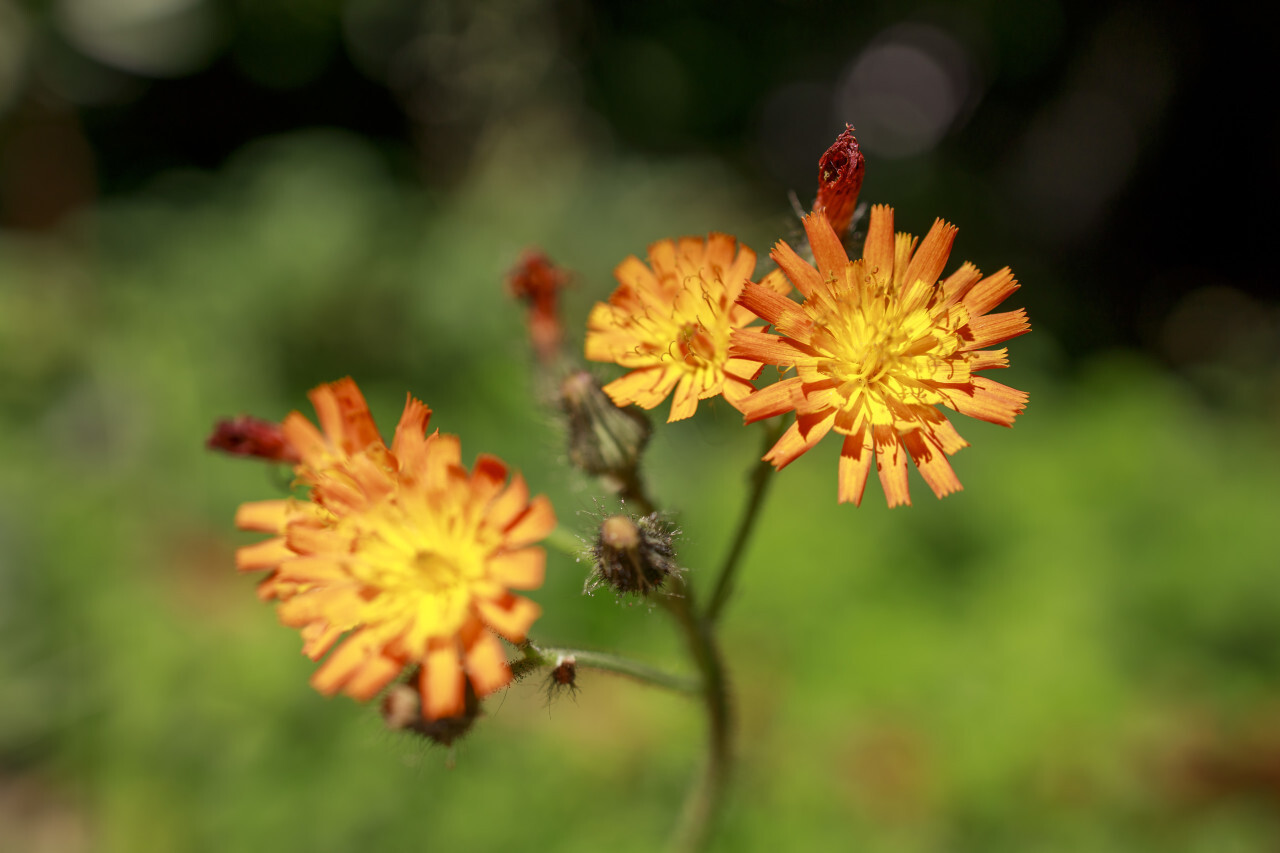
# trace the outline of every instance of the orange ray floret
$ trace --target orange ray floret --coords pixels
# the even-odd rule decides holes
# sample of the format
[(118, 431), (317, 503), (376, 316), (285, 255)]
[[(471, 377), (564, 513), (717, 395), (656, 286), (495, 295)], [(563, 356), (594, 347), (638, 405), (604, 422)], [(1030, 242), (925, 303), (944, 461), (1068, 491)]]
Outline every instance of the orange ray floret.
[(362, 701), (372, 698), (407, 667), (419, 666), (423, 716), (431, 719), (463, 713), (467, 680), (479, 697), (508, 684), (512, 676), (497, 634), (519, 643), (540, 613), (539, 605), (510, 591), (539, 588), (544, 577), (545, 552), (534, 545), (555, 527), (554, 513), (546, 497), (531, 498), (523, 478), (494, 457), (480, 456), (470, 472), (460, 462), (460, 443), (456, 436), (425, 433), (431, 410), (409, 397), (390, 448), (385, 445), (354, 382), (349, 379), (317, 388), (311, 395), (322, 427), (320, 431), (296, 411), (285, 420), (284, 431), (302, 458), (295, 470), (301, 483), (310, 487), (309, 498), (245, 503), (236, 514), (239, 528), (276, 534), (274, 538), (240, 549), (236, 563), (241, 570), (272, 570), (258, 591), (264, 600), (275, 599), (281, 621), (302, 631), (305, 655), (322, 662), (311, 681), (325, 695), (342, 691)]
[[(669, 396), (673, 397), (668, 422), (693, 416), (699, 400), (721, 395), (736, 408), (753, 387), (750, 383), (763, 367), (758, 360), (731, 357), (729, 351), (730, 332), (756, 319), (753, 313), (734, 303), (754, 271), (756, 254), (727, 234), (711, 233), (705, 241), (694, 237), (656, 242), (648, 250), (648, 265), (632, 255), (614, 270), (619, 286), (605, 303), (597, 303), (590, 313), (584, 353), (589, 360), (617, 363), (631, 372), (603, 387), (617, 406), (636, 404), (651, 410)], [(790, 288), (783, 276), (774, 273), (761, 284), (784, 294)]]
[(946, 457), (968, 445), (936, 406), (1009, 427), (1026, 406), (1027, 394), (974, 374), (1007, 365), (1007, 351), (982, 349), (1031, 330), (1024, 310), (992, 315), (987, 313), (1019, 287), (1007, 267), (985, 278), (968, 262), (940, 281), (957, 228), (938, 219), (920, 244), (909, 234), (894, 235), (892, 208), (877, 205), (872, 209), (863, 258), (852, 262), (822, 213), (811, 214), (804, 223), (815, 261), (811, 265), (781, 241), (771, 256), (805, 298), (801, 304), (779, 297), (773, 289), (747, 283), (738, 302), (772, 324), (778, 335), (757, 328), (734, 331), (729, 355), (794, 369), (796, 374), (751, 394), (740, 405), (748, 423), (795, 410), (797, 419), (764, 458), (780, 470), (833, 430), (844, 437), (839, 464), (839, 501), (860, 504), (873, 457), (890, 507), (910, 503), (906, 469), (908, 455), (938, 498), (962, 488)]

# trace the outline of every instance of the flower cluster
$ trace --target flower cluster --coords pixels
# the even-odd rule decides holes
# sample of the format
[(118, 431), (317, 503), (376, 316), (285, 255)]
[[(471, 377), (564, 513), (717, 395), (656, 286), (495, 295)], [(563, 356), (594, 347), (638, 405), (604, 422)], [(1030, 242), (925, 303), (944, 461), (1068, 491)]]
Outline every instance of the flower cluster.
[(458, 437), (426, 432), (430, 409), (409, 397), (390, 448), (381, 439), (361, 392), (349, 378), (317, 388), (310, 394), (321, 428), (294, 411), (280, 428), (286, 442), (301, 461), (294, 467), (298, 482), (309, 489), (308, 498), (261, 501), (242, 505), (235, 518), (239, 528), (273, 534), (272, 538), (238, 550), (238, 568), (271, 572), (258, 589), (263, 600), (276, 600), (281, 621), (302, 631), (305, 655), (321, 662), (311, 684), (325, 695), (341, 691), (359, 700), (371, 699), (409, 666), (417, 665), (422, 714), (429, 720), (463, 713), (466, 703), (466, 681), (480, 698), (507, 684), (512, 677), (498, 635), (520, 643), (540, 611), (538, 605), (509, 591), (534, 589), (543, 583), (545, 552), (532, 545), (553, 530), (556, 518), (546, 497), (530, 498), (524, 479), (492, 456), (480, 456), (470, 473), (461, 463)]
[[(758, 464), (742, 527), (705, 609), (698, 612), (674, 546), (678, 533), (648, 497), (639, 469), (651, 432), (648, 418), (628, 406), (651, 409), (671, 398), (668, 422), (690, 418), (703, 400), (721, 396), (750, 422), (795, 415), (762, 459), (781, 470), (833, 432), (841, 436), (837, 500), (860, 505), (873, 462), (889, 506), (909, 504), (908, 458), (938, 498), (962, 488), (947, 458), (967, 445), (941, 409), (1009, 427), (1024, 409), (1028, 396), (981, 374), (1008, 365), (1007, 350), (989, 348), (1030, 330), (1025, 311), (991, 312), (1019, 287), (1008, 267), (985, 277), (969, 262), (943, 277), (958, 229), (938, 219), (922, 240), (896, 231), (891, 207), (873, 206), (864, 236), (855, 227), (865, 162), (849, 127), (819, 162), (819, 191), (798, 245), (779, 241), (769, 256), (777, 267), (756, 279), (757, 254), (727, 234), (661, 240), (616, 267), (617, 289), (589, 312), (584, 358), (618, 365), (627, 372), (606, 385), (565, 356), (558, 296), (571, 277), (536, 250), (526, 253), (509, 277), (508, 290), (528, 305), (528, 325), (541, 377), (556, 381), (568, 438), (568, 461), (615, 491), (623, 509), (600, 520), (587, 590), (607, 585), (621, 595), (662, 597), (689, 635), (697, 659), (715, 669), (709, 630), (726, 596), (770, 469)], [(390, 444), (384, 443), (356, 383), (348, 378), (311, 391), (320, 427), (294, 411), (280, 425), (245, 416), (220, 422), (208, 445), (230, 453), (291, 464), (303, 497), (245, 503), (236, 514), (237, 526), (271, 536), (237, 551), (240, 570), (268, 572), (258, 589), (286, 625), (301, 630), (304, 654), (320, 663), (311, 680), (318, 691), (368, 700), (380, 694), (387, 724), (447, 743), (465, 733), (479, 714), (479, 701), (513, 679), (501, 637), (522, 647), (524, 667), (550, 664), (526, 636), (541, 608), (513, 591), (536, 589), (544, 581), (545, 553), (537, 544), (556, 527), (552, 506), (494, 456), (480, 456), (471, 471), (462, 465), (459, 438), (426, 431), (431, 411), (410, 396)], [(575, 686), (576, 666), (587, 661), (670, 686), (680, 681), (608, 657), (581, 652), (557, 658), (552, 677), (558, 685)], [(699, 692), (724, 691), (723, 679), (711, 673)], [(767, 364), (771, 381), (757, 385)]]

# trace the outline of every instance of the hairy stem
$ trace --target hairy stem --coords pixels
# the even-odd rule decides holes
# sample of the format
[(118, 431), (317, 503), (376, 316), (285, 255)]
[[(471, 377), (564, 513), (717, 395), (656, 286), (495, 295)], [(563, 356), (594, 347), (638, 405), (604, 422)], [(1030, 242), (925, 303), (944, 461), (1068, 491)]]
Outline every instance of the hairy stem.
[(708, 724), (708, 746), (707, 763), (703, 774), (687, 797), (672, 845), (673, 850), (691, 853), (704, 849), (711, 837), (724, 799), (732, 757), (730, 748), (732, 723), (729, 705), (727, 679), (710, 620), (699, 615), (692, 599), (691, 589), (678, 576), (663, 601), (680, 626), (700, 672), (702, 697), (706, 708)]
[(649, 685), (693, 696), (702, 695), (702, 686), (698, 679), (667, 672), (619, 655), (587, 650), (536, 645), (531, 640), (518, 647), (524, 657), (512, 663), (512, 671), (519, 677), (536, 668), (557, 666), (563, 659), (572, 658), (578, 666), (615, 673)]

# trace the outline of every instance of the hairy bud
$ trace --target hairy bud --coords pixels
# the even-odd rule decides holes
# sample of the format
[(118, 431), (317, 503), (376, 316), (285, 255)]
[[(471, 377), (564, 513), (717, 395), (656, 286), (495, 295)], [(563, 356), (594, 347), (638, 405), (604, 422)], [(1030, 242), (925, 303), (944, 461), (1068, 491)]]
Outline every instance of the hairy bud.
[[(448, 746), (468, 733), (480, 713), (479, 701), (468, 680), (466, 687), (464, 711), (459, 715), (431, 720), (423, 718), (419, 691), (409, 683), (401, 682), (391, 687), (382, 698), (381, 710), (384, 721), (389, 729), (413, 732), (443, 746)], [(416, 681), (416, 672), (409, 682)]]
[(620, 408), (605, 394), (597, 380), (587, 371), (578, 371), (568, 376), (560, 387), (560, 404), (568, 420), (570, 462), (584, 472), (597, 476), (608, 476), (624, 481), (632, 479), (641, 454), (651, 434), (651, 427), (647, 418), (633, 407)]
[(606, 517), (600, 525), (596, 540), (590, 551), (595, 566), (584, 591), (591, 592), (605, 584), (619, 593), (643, 595), (662, 587), (667, 578), (679, 572), (673, 542), (676, 530), (654, 513), (637, 519), (623, 513)]

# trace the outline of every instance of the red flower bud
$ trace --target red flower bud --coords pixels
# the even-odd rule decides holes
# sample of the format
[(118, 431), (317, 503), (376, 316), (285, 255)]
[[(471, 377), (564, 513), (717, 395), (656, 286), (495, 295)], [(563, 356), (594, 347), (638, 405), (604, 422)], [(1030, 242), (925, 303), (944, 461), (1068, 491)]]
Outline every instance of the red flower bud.
[(559, 293), (569, 282), (569, 274), (554, 265), (545, 254), (530, 248), (524, 252), (517, 264), (508, 275), (507, 284), (510, 295), (525, 302), (528, 307), (528, 323), (531, 342), (540, 361), (547, 365), (554, 361), (564, 337), (564, 330), (560, 318), (558, 302)]
[(247, 415), (241, 415), (234, 418), (220, 420), (205, 444), (208, 448), (221, 451), (232, 455), (256, 457), (273, 461), (295, 464), (301, 460), (298, 451), (287, 441), (279, 424)]
[(846, 129), (819, 160), (819, 189), (813, 212), (824, 212), (833, 229), (838, 235), (842, 235), (849, 227), (853, 217), (864, 176), (865, 160), (851, 125), (846, 125)]

